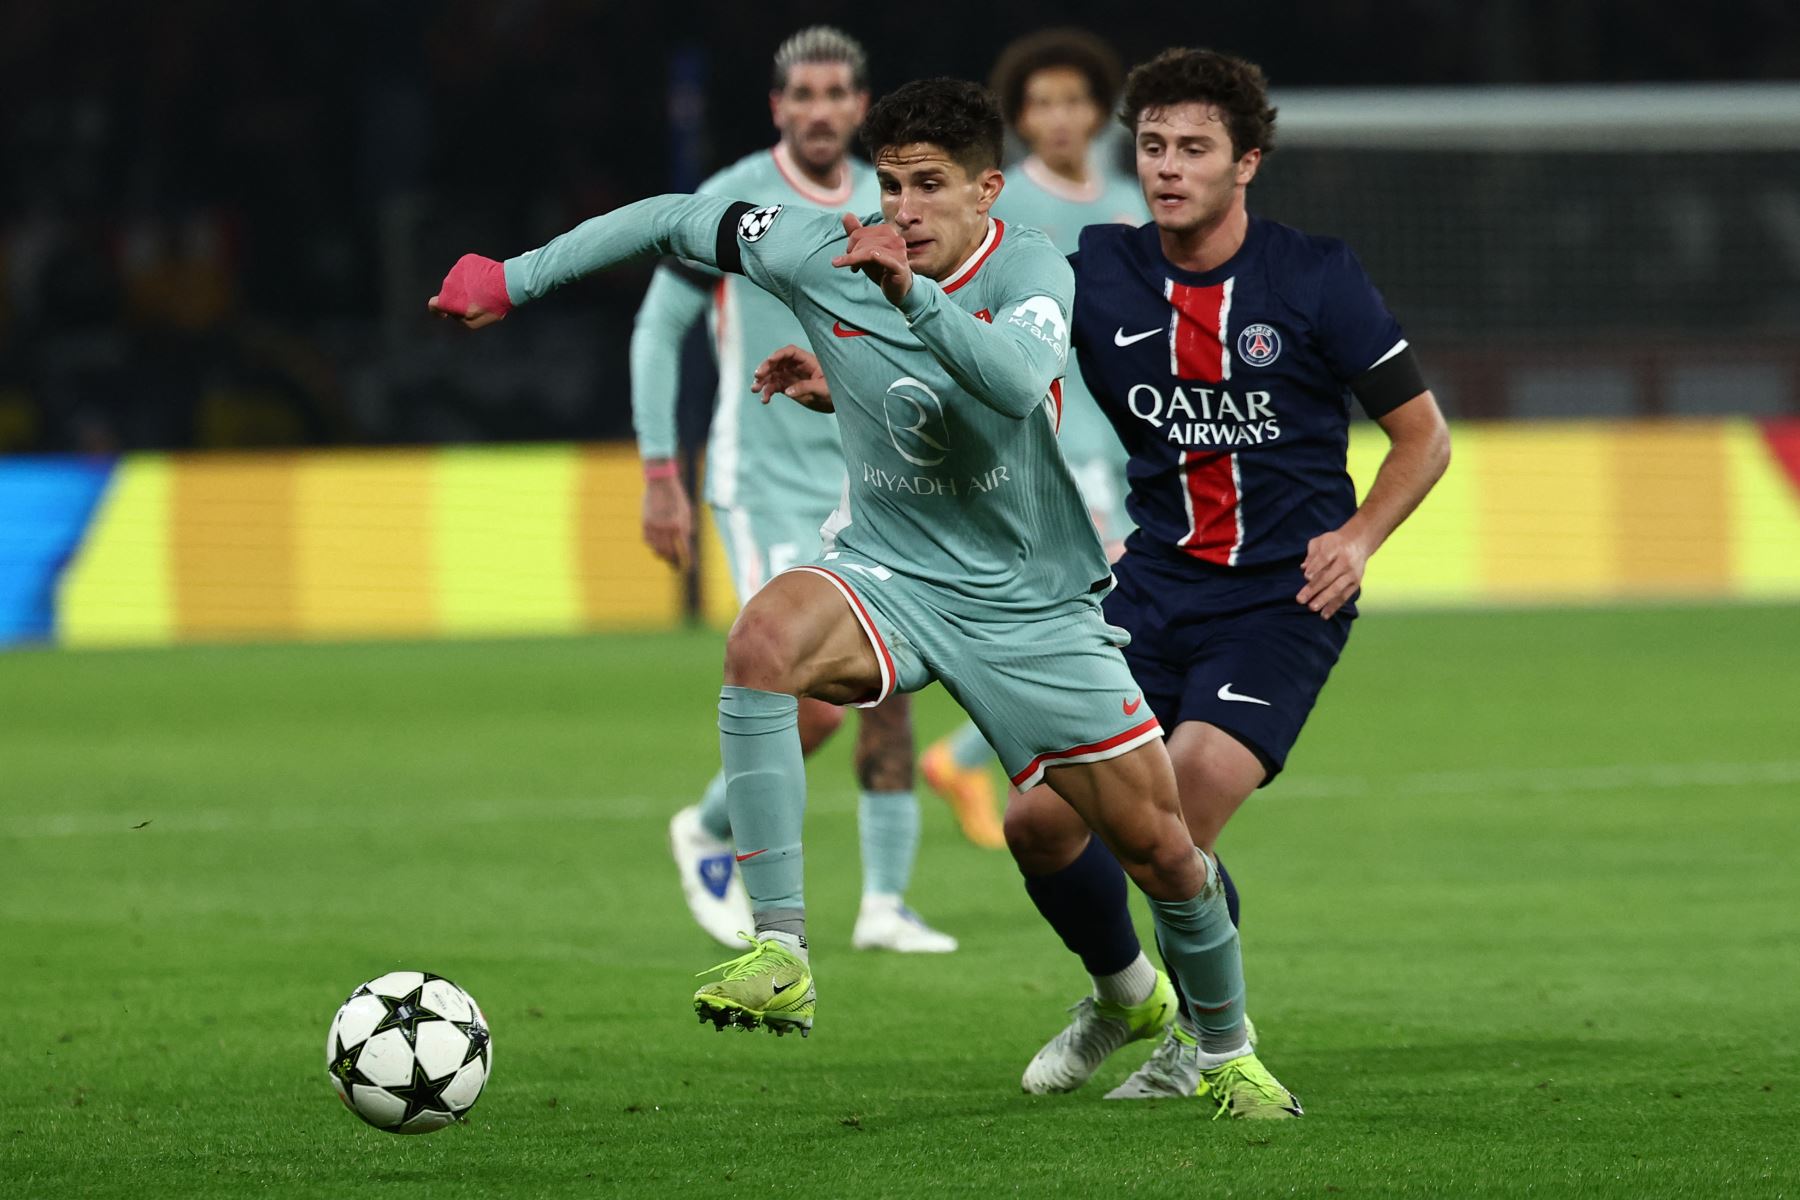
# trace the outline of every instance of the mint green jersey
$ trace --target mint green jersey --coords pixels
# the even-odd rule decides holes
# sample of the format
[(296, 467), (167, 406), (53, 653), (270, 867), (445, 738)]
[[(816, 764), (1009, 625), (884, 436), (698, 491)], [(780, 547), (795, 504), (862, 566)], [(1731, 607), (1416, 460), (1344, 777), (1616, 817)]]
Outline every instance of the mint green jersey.
[(1090, 167), (1088, 184), (1079, 186), (1057, 176), (1033, 155), (1007, 168), (1004, 187), (993, 212), (1010, 223), (1028, 225), (1043, 232), (1057, 249), (1068, 255), (1077, 251), (1080, 231), (1088, 225), (1116, 223), (1138, 226), (1151, 219), (1137, 180)]
[[(1043, 232), (1060, 251), (1071, 255), (1077, 250), (1080, 231), (1088, 225), (1117, 223), (1139, 226), (1150, 218), (1137, 180), (1090, 168), (1088, 185), (1076, 185), (1058, 177), (1033, 155), (1006, 170), (1006, 183), (993, 212), (1013, 224), (1030, 226)], [(1122, 539), (1132, 526), (1124, 511), (1126, 450), (1084, 383), (1078, 364), (1071, 362), (1064, 384), (1064, 414), (1061, 436), (1062, 449), (1075, 471), (1103, 535), (1108, 541)]]
[[(718, 370), (718, 384), (706, 450), (705, 499), (723, 509), (793, 516), (817, 528), (839, 503), (844, 488), (838, 434), (834, 420), (791, 403), (763, 405), (749, 383), (752, 371), (770, 353), (786, 344), (810, 345), (791, 309), (740, 275), (719, 275), (666, 264), (658, 268), (634, 323), (631, 346), (631, 402), (640, 455), (646, 459), (673, 457), (677, 447), (676, 412), (682, 341), (695, 321), (704, 319)], [(810, 185), (795, 169), (782, 146), (748, 155), (700, 184), (699, 193), (836, 213), (869, 211), (879, 205), (875, 174), (865, 163), (847, 159), (844, 186), (828, 194)]]
[(1020, 617), (1092, 601), (1111, 576), (1097, 536), (1056, 441), (1074, 279), (1066, 259), (1042, 234), (991, 221), (981, 247), (943, 284), (919, 276), (898, 308), (864, 275), (830, 266), (846, 240), (839, 217), (813, 210), (731, 203), (711, 197), (664, 195), (598, 217), (504, 266), (509, 294), (520, 305), (578, 277), (647, 252), (667, 253), (750, 278), (793, 310), (831, 382), (848, 484), (844, 502), (825, 529), (836, 544), (931, 587), (944, 609), (972, 617)]

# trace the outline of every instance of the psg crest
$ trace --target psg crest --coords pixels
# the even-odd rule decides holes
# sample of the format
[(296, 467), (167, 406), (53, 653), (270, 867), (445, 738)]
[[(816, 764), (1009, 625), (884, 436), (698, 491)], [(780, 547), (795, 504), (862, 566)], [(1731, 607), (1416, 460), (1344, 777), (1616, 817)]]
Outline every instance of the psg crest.
[(1241, 331), (1237, 340), (1237, 350), (1239, 358), (1250, 366), (1263, 367), (1274, 361), (1281, 352), (1281, 342), (1278, 334), (1270, 325), (1259, 323), (1247, 326)]

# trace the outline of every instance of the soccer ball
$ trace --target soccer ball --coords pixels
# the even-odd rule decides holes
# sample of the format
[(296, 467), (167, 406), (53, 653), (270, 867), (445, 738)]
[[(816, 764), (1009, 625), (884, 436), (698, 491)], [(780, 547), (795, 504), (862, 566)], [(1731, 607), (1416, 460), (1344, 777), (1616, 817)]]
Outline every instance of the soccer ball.
[(486, 1019), (472, 997), (447, 979), (428, 972), (395, 971), (365, 983), (353, 991), (332, 1020), (326, 1046), (326, 1071), (343, 1104), (372, 1126), (389, 1132), (411, 1134), (431, 1132), (459, 1119), (475, 1104), (491, 1071), (492, 1047)]

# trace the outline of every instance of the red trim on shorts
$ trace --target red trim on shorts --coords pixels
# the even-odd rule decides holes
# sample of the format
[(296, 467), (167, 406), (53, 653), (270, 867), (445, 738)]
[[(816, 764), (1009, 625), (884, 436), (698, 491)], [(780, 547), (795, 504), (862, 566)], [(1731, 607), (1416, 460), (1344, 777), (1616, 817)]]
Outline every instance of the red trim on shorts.
[(867, 637), (879, 653), (886, 682), (872, 702), (857, 702), (866, 707), (886, 699), (898, 687), (898, 677), (891, 655), (875, 623), (852, 586), (838, 574), (815, 564), (802, 564), (789, 570), (811, 572), (824, 576), (836, 584), (852, 606), (854, 612)]
[(1053, 764), (1057, 761), (1092, 754), (1099, 754), (1147, 734), (1161, 731), (1157, 718), (1153, 717), (1139, 725), (1100, 742), (1081, 745), (1064, 750), (1042, 754), (1033, 759), (1024, 770), (1012, 776), (1013, 785), (1019, 786), (1040, 772), (1040, 768)]

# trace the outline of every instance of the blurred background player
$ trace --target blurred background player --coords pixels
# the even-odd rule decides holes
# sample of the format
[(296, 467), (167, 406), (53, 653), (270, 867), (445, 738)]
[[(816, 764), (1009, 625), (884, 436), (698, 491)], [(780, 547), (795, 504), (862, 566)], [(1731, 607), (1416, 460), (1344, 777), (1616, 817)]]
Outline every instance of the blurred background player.
[[(1117, 173), (1096, 146), (1116, 100), (1122, 72), (1118, 58), (1104, 42), (1086, 31), (1064, 28), (1034, 33), (1011, 42), (1000, 54), (989, 83), (1010, 130), (1023, 142), (1028, 154), (1007, 173), (1006, 186), (993, 211), (1010, 224), (1038, 228), (1065, 254), (1074, 252), (1083, 227), (1107, 223), (1141, 224), (1149, 218), (1137, 179)], [(1116, 559), (1132, 526), (1125, 509), (1127, 454), (1089, 392), (1078, 368), (1072, 365), (1063, 381), (1064, 408), (1059, 442), (1110, 558)], [(995, 756), (972, 721), (965, 724), (932, 744), (919, 760), (926, 784), (962, 812), (983, 814), (977, 827), (964, 826), (979, 845), (1004, 846), (991, 771)]]
[[(1278, 775), (1349, 634), (1366, 561), (1423, 499), (1449, 464), (1449, 439), (1442, 416), (1398, 323), (1346, 245), (1248, 215), (1245, 194), (1273, 140), (1275, 115), (1259, 67), (1210, 51), (1170, 50), (1130, 73), (1120, 114), (1135, 136), (1137, 171), (1154, 222), (1141, 228), (1089, 227), (1077, 253), (1074, 339), (1089, 383), (1131, 454), (1133, 532), (1104, 606), (1109, 620), (1132, 634), (1125, 654), (1147, 706), (1161, 720), (1193, 840), (1211, 855), (1225, 823), (1252, 792)], [(1034, 1057), (1023, 1078), (1027, 1091), (1065, 1091), (1081, 1085), (1110, 1053), (1150, 1028), (1135, 1015), (1156, 986), (1131, 925), (1121, 869), (1050, 787), (1019, 796), (1007, 812), (1006, 833), (1035, 903), (1095, 978), (1096, 996), (1077, 1005), (1073, 1022)], [(1146, 1064), (1107, 1096), (1120, 1099), (1194, 1095), (1217, 1052), (1184, 996), (1180, 1014)], [(1360, 507), (1345, 466), (1352, 399), (1388, 436), (1390, 447)], [(1101, 984), (1129, 976), (1136, 991), (1106, 996)]]
[[(844, 494), (843, 460), (835, 420), (791, 404), (764, 407), (749, 386), (750, 369), (776, 347), (805, 341), (799, 322), (782, 303), (741, 277), (724, 277), (670, 259), (658, 268), (636, 318), (631, 339), (631, 402), (644, 475), (643, 534), (652, 551), (675, 567), (686, 568), (693, 537), (693, 512), (676, 463), (680, 347), (689, 328), (710, 310), (709, 329), (719, 380), (706, 455), (706, 489), (740, 606), (773, 576), (819, 554), (820, 528)], [(869, 104), (866, 55), (859, 42), (831, 26), (812, 26), (790, 36), (776, 51), (770, 109), (781, 140), (734, 163), (701, 184), (698, 192), (822, 210), (868, 213), (880, 207), (874, 173), (847, 152)], [(861, 714), (855, 753), (864, 887), (853, 945), (910, 952), (953, 952), (957, 940), (928, 926), (904, 901), (919, 843), (920, 811), (913, 787), (909, 699), (899, 696)], [(700, 926), (726, 946), (739, 946), (738, 932), (752, 928), (750, 906), (735, 864), (723, 772), (711, 779), (699, 803), (680, 810), (670, 822), (670, 840), (687, 903)], [(799, 716), (803, 750), (810, 755), (843, 723), (843, 708), (808, 698)]]

